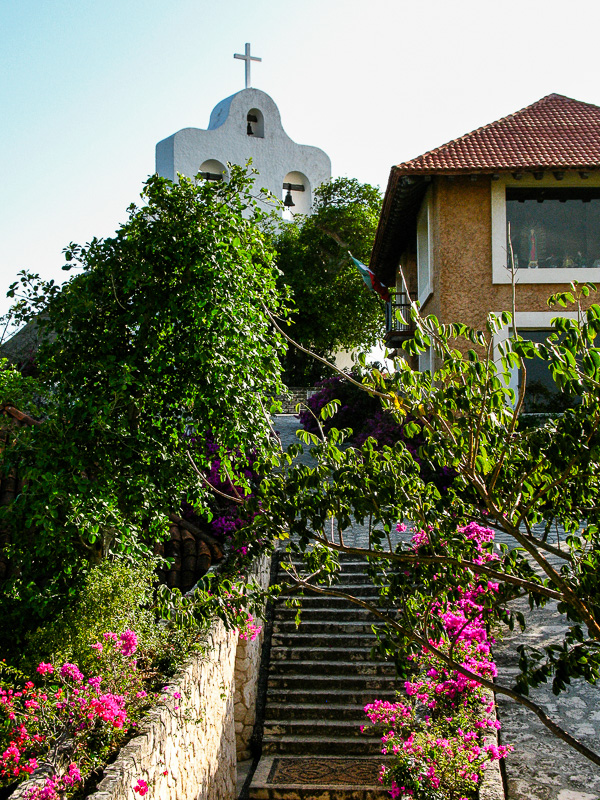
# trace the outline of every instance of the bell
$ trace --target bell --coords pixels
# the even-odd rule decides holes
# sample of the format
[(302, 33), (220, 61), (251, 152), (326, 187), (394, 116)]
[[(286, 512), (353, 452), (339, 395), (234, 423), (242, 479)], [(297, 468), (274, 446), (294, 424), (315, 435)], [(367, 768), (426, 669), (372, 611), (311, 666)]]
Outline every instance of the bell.
[(253, 135), (253, 131), (252, 126), (250, 121), (248, 121), (247, 124), (247, 135), (249, 135), (249, 136)]
[(287, 193), (284, 200), (284, 205), (286, 208), (290, 208), (295, 206), (291, 193), (291, 191), (288, 187)]

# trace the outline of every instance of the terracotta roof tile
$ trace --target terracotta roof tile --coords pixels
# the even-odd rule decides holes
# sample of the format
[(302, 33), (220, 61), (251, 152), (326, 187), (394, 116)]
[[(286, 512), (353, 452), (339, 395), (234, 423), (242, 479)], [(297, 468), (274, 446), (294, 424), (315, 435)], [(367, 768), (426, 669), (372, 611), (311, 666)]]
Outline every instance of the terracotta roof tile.
[(411, 160), (398, 165), (394, 170), (404, 174), (470, 171), (513, 170), (543, 168), (600, 168), (600, 107), (556, 94), (552, 94), (513, 114), (489, 124)]

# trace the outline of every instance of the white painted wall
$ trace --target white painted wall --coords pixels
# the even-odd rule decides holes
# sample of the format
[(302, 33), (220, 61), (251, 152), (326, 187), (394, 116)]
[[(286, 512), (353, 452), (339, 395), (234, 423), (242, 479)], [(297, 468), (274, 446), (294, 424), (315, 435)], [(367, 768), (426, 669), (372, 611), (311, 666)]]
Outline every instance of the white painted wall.
[[(312, 191), (331, 177), (331, 162), (326, 153), (318, 148), (294, 143), (283, 129), (278, 108), (270, 96), (259, 90), (249, 87), (220, 102), (211, 113), (208, 129), (184, 128), (156, 145), (156, 170), (159, 175), (175, 181), (178, 173), (191, 177), (195, 176), (206, 161), (217, 161), (224, 165), (228, 162), (243, 165), (251, 158), (253, 167), (259, 171), (255, 184), (257, 189), (266, 188), (278, 199), (282, 199), (282, 187), (285, 177), (290, 173), (303, 176), (306, 181), (290, 181), (295, 183), (306, 182), (306, 192), (294, 192), (295, 212), (308, 213), (312, 200)], [(247, 131), (247, 113), (253, 113), (260, 121), (251, 125), (258, 135), (248, 136)]]
[(432, 279), (432, 260), (433, 262), (431, 227), (431, 191), (429, 190), (424, 199), (417, 220), (417, 267), (418, 299), (422, 308), (433, 292)]

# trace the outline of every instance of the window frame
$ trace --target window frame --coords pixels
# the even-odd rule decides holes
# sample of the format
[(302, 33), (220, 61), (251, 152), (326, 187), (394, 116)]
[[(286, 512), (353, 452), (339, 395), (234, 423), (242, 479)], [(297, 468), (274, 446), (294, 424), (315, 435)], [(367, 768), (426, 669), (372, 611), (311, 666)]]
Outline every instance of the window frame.
[[(600, 188), (600, 175), (590, 175), (587, 179), (566, 175), (563, 180), (557, 181), (551, 173), (546, 173), (541, 180), (536, 180), (532, 175), (524, 174), (520, 181), (508, 176), (502, 176), (491, 184), (492, 273), (492, 284), (510, 284), (512, 280), (510, 271), (507, 269), (508, 257), (507, 253), (506, 188)], [(581, 282), (600, 282), (600, 268), (541, 268), (536, 269), (518, 269), (516, 274), (519, 284), (567, 284), (575, 280)]]
[[(418, 300), (422, 308), (433, 293), (432, 277), (433, 273), (432, 243), (431, 226), (431, 191), (428, 191), (424, 198), (417, 217), (416, 231), (417, 271)], [(427, 243), (427, 262), (425, 267), (423, 264), (423, 256), (420, 241), (422, 234), (420, 230), (423, 225), (426, 227), (425, 235)]]
[[(578, 312), (563, 311), (562, 313), (543, 311), (545, 312), (516, 312), (513, 317), (518, 332), (529, 330), (546, 330), (550, 333), (554, 330), (551, 324), (552, 320), (560, 317), (573, 320), (578, 320)], [(507, 340), (512, 333), (513, 327), (504, 327), (500, 332), (494, 335), (494, 360), (499, 369), (501, 356), (499, 346)], [(516, 366), (511, 368), (510, 373), (509, 386), (515, 393), (515, 404), (518, 397), (519, 385), (519, 370)], [(502, 312), (493, 312), (496, 316), (500, 316)]]

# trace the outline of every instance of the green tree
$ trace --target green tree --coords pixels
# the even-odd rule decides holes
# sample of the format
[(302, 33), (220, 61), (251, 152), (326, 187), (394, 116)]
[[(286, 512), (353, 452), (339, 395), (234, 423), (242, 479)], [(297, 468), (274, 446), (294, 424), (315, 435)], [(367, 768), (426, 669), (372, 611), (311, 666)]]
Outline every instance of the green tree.
[[(301, 217), (283, 226), (275, 240), (278, 267), (283, 271), (282, 282), (292, 290), (295, 307), (287, 333), (297, 342), (329, 359), (337, 350), (360, 348), (367, 350), (381, 340), (384, 318), (381, 301), (366, 288), (348, 254), (349, 249), (357, 259), (368, 262), (378, 222), (382, 199), (378, 188), (347, 178), (336, 178), (316, 188), (312, 215)], [(285, 379), (288, 385), (311, 385), (327, 373), (327, 368), (295, 348), (289, 348), (284, 359)]]
[[(412, 370), (407, 360), (396, 360), (396, 373), (385, 377), (374, 371), (365, 389), (380, 397), (404, 427), (406, 437), (424, 436), (418, 455), (433, 474), (443, 468), (455, 475), (448, 490), (439, 491), (402, 442), (378, 450), (369, 439), (361, 448), (341, 446), (345, 434), (333, 429), (323, 438), (303, 431), (301, 435), (316, 459), (316, 466), (292, 465), (263, 482), (262, 511), (255, 525), (280, 537), (291, 536), (291, 549), (305, 553), (306, 570), (290, 574), (289, 584), (297, 594), (310, 589), (335, 596), (344, 596), (335, 586), (339, 552), (361, 558), (381, 596), (380, 604), (350, 597), (378, 617), (379, 651), (405, 670), (407, 655), (425, 650), (437, 658), (442, 669), (450, 669), (528, 707), (551, 731), (598, 765), (600, 757), (559, 726), (529, 695), (529, 688), (549, 681), (557, 695), (576, 677), (596, 684), (600, 671), (600, 304), (583, 309), (594, 286), (585, 284), (551, 297), (551, 306), (575, 303), (579, 319), (555, 318), (552, 333), (544, 344), (527, 341), (511, 330), (511, 314), (490, 315), (485, 332), (458, 325), (441, 325), (435, 317), (420, 318), (416, 304), (412, 310), (417, 334), (404, 348), (413, 355), (434, 346), (439, 365), (434, 374)], [(513, 600), (526, 599), (532, 611), (553, 601), (564, 624), (563, 641), (535, 649), (519, 646), (519, 673), (512, 687), (503, 678), (494, 683), (455, 656), (459, 632), (444, 647), (440, 645), (444, 632), (438, 609), (458, 600), (475, 586), (481, 588), (489, 623), (512, 629), (526, 622)], [(558, 389), (579, 398), (578, 404), (535, 428), (521, 424), (520, 415), (526, 395), (526, 370), (529, 359), (546, 360)], [(512, 545), (485, 546), (486, 557), (460, 529), (472, 522), (500, 530)], [(355, 520), (367, 526), (367, 545), (352, 548), (343, 537)], [(421, 532), (418, 553), (408, 539), (395, 540), (397, 523), (405, 521)], [(510, 368), (522, 369), (519, 397), (508, 386)], [(500, 332), (509, 334), (497, 361), (493, 343)], [(557, 540), (551, 536), (557, 522), (566, 534)], [(336, 411), (332, 403), (321, 411), (325, 419)], [(488, 580), (499, 587), (490, 593)]]
[[(206, 443), (210, 439), (226, 470), (230, 451), (242, 464), (245, 452), (270, 448), (268, 411), (271, 397), (280, 393), (281, 338), (274, 334), (266, 311), (285, 316), (277, 285), (274, 256), (262, 231), (265, 215), (255, 206), (245, 170), (233, 167), (229, 182), (215, 183), (181, 177), (177, 185), (155, 176), (144, 185), (143, 205), (129, 207), (129, 217), (112, 238), (66, 248), (67, 269), (82, 270), (61, 287), (24, 273), (11, 289), (19, 320), (35, 313), (44, 339), (37, 356), (38, 391), (43, 403), (43, 425), (20, 429), (4, 455), (4, 473), (18, 467), (25, 486), (11, 507), (2, 509), (1, 526), (10, 532), (11, 577), (2, 585), (1, 614), (14, 620), (17, 629), (25, 617), (30, 623), (54, 613), (75, 591), (78, 577), (106, 555), (144, 559), (152, 542), (164, 535), (169, 512), (178, 512), (183, 500), (201, 508), (210, 494), (198, 471), (209, 464)], [(14, 392), (15, 374), (7, 371), (2, 375), (7, 393)]]

